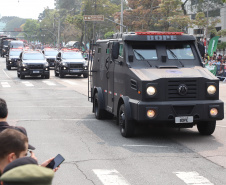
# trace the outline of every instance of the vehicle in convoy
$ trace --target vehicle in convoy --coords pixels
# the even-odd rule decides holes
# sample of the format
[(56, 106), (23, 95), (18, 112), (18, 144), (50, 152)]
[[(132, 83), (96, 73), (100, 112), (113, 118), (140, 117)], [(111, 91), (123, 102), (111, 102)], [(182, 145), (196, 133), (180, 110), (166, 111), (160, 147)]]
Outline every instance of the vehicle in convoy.
[(135, 127), (135, 123), (164, 124), (180, 128), (190, 128), (196, 125), (200, 134), (206, 135), (210, 135), (214, 132), (216, 125), (216, 120), (222, 120), (224, 117), (224, 103), (219, 98), (219, 80), (206, 69), (202, 67), (202, 60), (194, 36), (190, 35), (186, 35), (180, 32), (138, 32), (134, 33), (115, 34), (113, 39), (103, 40), (99, 40), (93, 45), (94, 59), (90, 61), (89, 92), (89, 98), (93, 103), (93, 111), (97, 119), (101, 119), (107, 116), (116, 116), (120, 129), (121, 135), (125, 137), (130, 137), (134, 135)]
[(7, 54), (9, 50), (9, 46), (8, 45), (11, 40), (17, 40), (14, 38), (5, 37), (1, 39), (0, 47), (1, 57), (3, 57)]
[(55, 63), (55, 69), (54, 67), (55, 72), (55, 76), (60, 76), (58, 77), (62, 78), (66, 75), (75, 75), (79, 76), (83, 75), (84, 79), (88, 77), (88, 65), (87, 58), (84, 58), (80, 52), (78, 52), (71, 50), (67, 50), (65, 51), (60, 51), (57, 55)]
[(69, 41), (65, 46), (66, 48), (75, 49), (79, 49), (80, 47), (80, 45), (78, 41)]
[(19, 58), (19, 56), (23, 50), (21, 49), (10, 49), (9, 54), (6, 54), (6, 68), (9, 70), (11, 70), (11, 67), (17, 67), (17, 62)]
[(55, 62), (56, 56), (57, 55), (59, 51), (56, 49), (50, 48), (46, 48), (42, 50), (42, 52), (45, 56), (47, 60), (47, 62), (48, 62), (50, 67), (54, 67), (55, 66)]
[(46, 60), (43, 54), (43, 53), (36, 51), (24, 51), (20, 54), (19, 59), (17, 65), (17, 74), (18, 78), (24, 79), (26, 75), (27, 76), (40, 76), (43, 78), (49, 79), (50, 77), (49, 64)]
[(8, 44), (8, 46), (9, 50), (13, 48), (23, 49), (24, 47), (24, 42), (19, 40), (11, 40)]

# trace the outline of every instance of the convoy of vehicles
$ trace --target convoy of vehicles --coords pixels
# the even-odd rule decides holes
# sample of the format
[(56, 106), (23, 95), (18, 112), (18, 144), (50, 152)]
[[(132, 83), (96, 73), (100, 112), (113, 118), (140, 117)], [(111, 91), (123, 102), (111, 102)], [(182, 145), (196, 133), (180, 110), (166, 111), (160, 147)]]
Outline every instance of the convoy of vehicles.
[(80, 52), (78, 52), (71, 50), (67, 50), (65, 51), (60, 51), (57, 55), (55, 63), (55, 69), (54, 67), (55, 72), (55, 76), (60, 76), (58, 77), (62, 78), (66, 75), (75, 75), (79, 76), (83, 75), (84, 79), (88, 77), (88, 65), (87, 58), (84, 58)]
[[(130, 137), (135, 134), (135, 123), (161, 124), (163, 123), (174, 127), (183, 128), (190, 128), (196, 125), (200, 134), (206, 135), (210, 135), (214, 132), (216, 125), (216, 120), (222, 120), (224, 117), (224, 104), (219, 98), (219, 79), (213, 75), (206, 69), (202, 67), (202, 61), (200, 52), (204, 50), (199, 48), (194, 37), (190, 35), (185, 35), (180, 32), (138, 32), (134, 33), (115, 34), (113, 39), (99, 40), (92, 45), (92, 49), (88, 55), (90, 64), (90, 72), (89, 72), (87, 58), (83, 57), (82, 53), (71, 49), (59, 50), (47, 48), (42, 51), (27, 50), (23, 48), (23, 43), (19, 41), (15, 41), (11, 38), (1, 37), (2, 56), (6, 55), (6, 67), (9, 71), (13, 67), (17, 67), (17, 76), (22, 79), (28, 76), (40, 76), (47, 79), (50, 79), (50, 67), (54, 67), (55, 76), (62, 78), (68, 75), (82, 76), (86, 79), (89, 75), (88, 86), (89, 98), (93, 104), (93, 111), (97, 119), (116, 116), (120, 129), (121, 135), (125, 137)], [(9, 43), (10, 53), (5, 53), (5, 42)]]
[(116, 34), (113, 39), (99, 40), (93, 46), (94, 59), (90, 61), (89, 98), (93, 103), (93, 111), (97, 119), (101, 119), (107, 116), (116, 116), (120, 129), (121, 135), (125, 137), (130, 137), (134, 135), (135, 129), (135, 123), (161, 124), (162, 123), (175, 127), (182, 128), (190, 128), (196, 125), (200, 134), (206, 135), (210, 135), (214, 132), (216, 125), (216, 120), (222, 120), (224, 117), (224, 103), (219, 98), (219, 80), (206, 69), (202, 67), (202, 60), (194, 37), (190, 35), (185, 35), (179, 32), (138, 32), (134, 33)]

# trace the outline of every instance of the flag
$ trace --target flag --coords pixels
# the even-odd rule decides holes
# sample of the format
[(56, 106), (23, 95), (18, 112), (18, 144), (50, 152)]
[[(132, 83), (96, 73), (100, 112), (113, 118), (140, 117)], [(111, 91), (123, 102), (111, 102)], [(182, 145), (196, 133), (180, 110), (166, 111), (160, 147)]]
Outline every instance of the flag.
[(206, 68), (214, 75), (216, 76), (217, 70), (217, 66), (216, 65), (212, 65), (206, 64), (205, 67)]
[(212, 38), (209, 43), (208, 48), (208, 52), (207, 52), (209, 56), (213, 56), (213, 54), (216, 50), (217, 49), (217, 45), (219, 37), (220, 36), (216, 36)]

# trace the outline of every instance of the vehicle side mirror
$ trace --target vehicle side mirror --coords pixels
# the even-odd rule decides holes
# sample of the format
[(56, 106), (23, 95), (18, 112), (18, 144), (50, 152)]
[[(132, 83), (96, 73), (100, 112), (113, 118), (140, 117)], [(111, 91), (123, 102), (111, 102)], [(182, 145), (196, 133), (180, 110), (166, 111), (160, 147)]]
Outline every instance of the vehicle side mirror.
[(41, 52), (44, 54), (44, 51)]
[(204, 43), (200, 42), (198, 42), (198, 48), (200, 53), (203, 58), (205, 54), (205, 48)]
[(89, 58), (85, 57), (85, 61), (86, 60)]
[(112, 46), (112, 50), (111, 55), (112, 53), (112, 58), (113, 60), (118, 59), (119, 53), (119, 42), (113, 42)]
[(7, 57), (10, 55), (6, 54), (6, 58)]
[(60, 57), (55, 58), (58, 60), (60, 60)]
[(130, 55), (128, 56), (129, 62), (133, 62), (133, 55)]
[(162, 62), (164, 62), (165, 63), (167, 59), (167, 56), (162, 55), (161, 58), (162, 58)]

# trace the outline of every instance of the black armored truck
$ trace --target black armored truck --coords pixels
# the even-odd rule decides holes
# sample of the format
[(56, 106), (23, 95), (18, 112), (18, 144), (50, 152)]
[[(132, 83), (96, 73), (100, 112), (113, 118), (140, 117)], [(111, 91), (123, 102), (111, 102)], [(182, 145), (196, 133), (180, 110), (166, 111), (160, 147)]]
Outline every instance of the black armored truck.
[(92, 54), (90, 51), (89, 67), (90, 71), (89, 76), (89, 98), (93, 103), (93, 111), (97, 119), (101, 119), (107, 116), (116, 116), (120, 129), (121, 135), (125, 137), (130, 137), (134, 135), (135, 128), (135, 124), (139, 123), (158, 124), (164, 124), (178, 128), (190, 128), (196, 125), (200, 134), (205, 135), (210, 135), (214, 132), (216, 125), (216, 120), (222, 120), (224, 117), (224, 103), (219, 98), (219, 79), (203, 67), (202, 59), (194, 36), (184, 34), (181, 32), (138, 32), (132, 33), (115, 34), (112, 39), (103, 40), (99, 40), (93, 45)]

